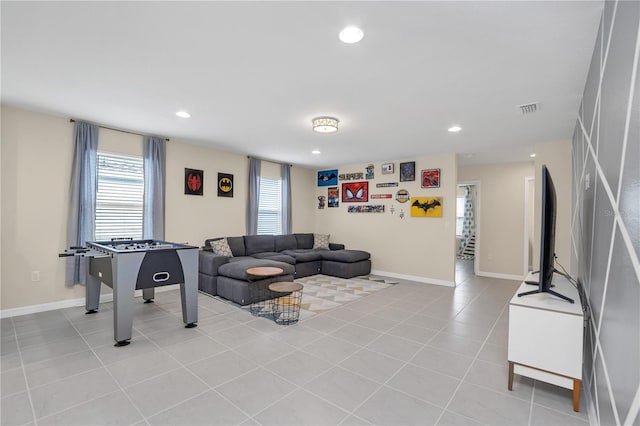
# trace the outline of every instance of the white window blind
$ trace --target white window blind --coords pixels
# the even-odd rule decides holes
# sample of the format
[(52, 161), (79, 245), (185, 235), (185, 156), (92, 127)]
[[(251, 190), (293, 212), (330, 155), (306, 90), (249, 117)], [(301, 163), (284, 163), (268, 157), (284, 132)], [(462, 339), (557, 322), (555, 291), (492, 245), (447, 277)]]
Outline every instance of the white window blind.
[(260, 188), (258, 214), (258, 224), (257, 235), (274, 235), (282, 233), (281, 191), (281, 179), (266, 177), (260, 177)]
[(96, 224), (95, 237), (96, 241), (109, 240), (113, 238), (126, 238), (141, 239), (143, 230), (143, 205), (144, 183), (143, 158), (139, 157), (133, 157), (116, 154), (98, 153), (98, 186), (96, 200)]

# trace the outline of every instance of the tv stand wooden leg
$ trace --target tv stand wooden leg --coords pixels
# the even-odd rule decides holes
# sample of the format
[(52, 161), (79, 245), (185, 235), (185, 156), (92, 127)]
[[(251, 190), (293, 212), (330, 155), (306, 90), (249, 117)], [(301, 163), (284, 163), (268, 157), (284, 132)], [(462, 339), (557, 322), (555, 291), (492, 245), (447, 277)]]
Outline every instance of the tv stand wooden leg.
[(575, 412), (579, 412), (580, 398), (580, 392), (581, 380), (577, 379), (573, 379), (573, 409)]
[(509, 361), (508, 378), (508, 390), (511, 391), (512, 391), (512, 387), (514, 375), (514, 363)]

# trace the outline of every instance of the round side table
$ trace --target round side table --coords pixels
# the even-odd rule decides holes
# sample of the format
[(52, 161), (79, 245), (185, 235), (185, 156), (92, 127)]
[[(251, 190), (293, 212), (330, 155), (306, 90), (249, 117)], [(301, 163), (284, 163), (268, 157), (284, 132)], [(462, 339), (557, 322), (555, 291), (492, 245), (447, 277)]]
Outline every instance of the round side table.
[(289, 325), (297, 323), (299, 318), (303, 288), (302, 284), (291, 282), (277, 282), (269, 285), (268, 287), (271, 292), (282, 294), (279, 297), (271, 300), (274, 321), (279, 324), (284, 325)]
[[(249, 308), (252, 315), (257, 316), (271, 313), (266, 309), (267, 305), (266, 300), (270, 298), (269, 291), (265, 284), (254, 282), (249, 282), (249, 297), (251, 301)], [(246, 274), (259, 278), (265, 278), (277, 276), (283, 273), (283, 269), (276, 267), (253, 267), (246, 270)]]

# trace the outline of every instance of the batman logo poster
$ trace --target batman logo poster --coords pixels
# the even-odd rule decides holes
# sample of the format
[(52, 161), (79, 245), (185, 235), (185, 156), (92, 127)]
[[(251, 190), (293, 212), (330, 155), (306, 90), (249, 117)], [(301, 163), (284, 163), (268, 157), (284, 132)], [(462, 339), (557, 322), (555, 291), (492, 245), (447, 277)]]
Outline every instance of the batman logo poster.
[(224, 173), (218, 173), (218, 197), (233, 197), (233, 175)]

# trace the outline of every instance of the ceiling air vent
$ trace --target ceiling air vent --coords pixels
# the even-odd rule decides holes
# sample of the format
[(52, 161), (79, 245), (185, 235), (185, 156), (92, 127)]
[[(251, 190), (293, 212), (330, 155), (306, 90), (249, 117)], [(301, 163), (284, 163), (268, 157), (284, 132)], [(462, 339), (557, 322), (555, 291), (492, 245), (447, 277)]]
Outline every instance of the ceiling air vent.
[(522, 114), (531, 114), (536, 112), (539, 108), (539, 103), (535, 102), (531, 103), (519, 105), (520, 111), (521, 109)]

